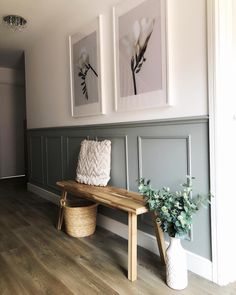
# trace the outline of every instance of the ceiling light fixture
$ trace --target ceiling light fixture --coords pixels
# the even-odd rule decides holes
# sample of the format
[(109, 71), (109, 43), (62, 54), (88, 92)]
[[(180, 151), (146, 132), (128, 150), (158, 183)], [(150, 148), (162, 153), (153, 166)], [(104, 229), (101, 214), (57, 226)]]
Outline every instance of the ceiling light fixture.
[(20, 30), (26, 27), (27, 21), (27, 20), (20, 16), (16, 15), (8, 15), (3, 17), (3, 23), (9, 28), (14, 31)]

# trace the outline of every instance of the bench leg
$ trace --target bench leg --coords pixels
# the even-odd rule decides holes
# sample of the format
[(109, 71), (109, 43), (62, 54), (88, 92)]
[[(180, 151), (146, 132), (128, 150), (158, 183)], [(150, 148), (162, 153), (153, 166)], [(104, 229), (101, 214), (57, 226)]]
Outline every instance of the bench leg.
[(60, 199), (60, 205), (58, 217), (57, 228), (57, 230), (61, 230), (62, 225), (64, 216), (64, 205), (66, 201), (67, 197), (67, 193), (68, 192), (64, 191), (63, 190), (62, 195)]
[(128, 218), (129, 235), (128, 244), (128, 279), (131, 281), (135, 281), (137, 278), (137, 215), (133, 213), (129, 213)]
[(164, 265), (165, 263), (165, 256), (166, 250), (164, 236), (163, 232), (160, 226), (157, 222), (155, 213), (152, 213), (152, 218), (156, 235), (157, 242), (159, 250), (161, 260)]

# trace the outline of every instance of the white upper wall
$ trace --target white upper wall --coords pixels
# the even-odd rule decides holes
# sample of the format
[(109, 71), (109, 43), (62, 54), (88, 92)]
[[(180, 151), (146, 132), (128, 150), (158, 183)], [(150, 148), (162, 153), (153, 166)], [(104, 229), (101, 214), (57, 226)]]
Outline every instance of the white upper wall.
[[(113, 52), (112, 41), (112, 6), (116, 1), (99, 0), (89, 5), (89, 1), (82, 7), (73, 2), (74, 7), (65, 7), (65, 19), (58, 23), (57, 27), (50, 27), (35, 40), (34, 45), (27, 49), (25, 53), (26, 63), (26, 85), (27, 107), (27, 118), (28, 128), (33, 128), (90, 124), (133, 121), (206, 115), (208, 115), (207, 88), (206, 21), (206, 0), (169, 0), (168, 11), (168, 35), (169, 67), (169, 93), (174, 106), (170, 107), (123, 113), (114, 112)], [(94, 20), (99, 13), (104, 14), (104, 48), (105, 64), (104, 75), (105, 85), (104, 94), (106, 110), (106, 115), (83, 118), (72, 118), (70, 106), (68, 36), (79, 31), (80, 27)]]
[(234, 57), (234, 65), (236, 69), (236, 1), (233, 2), (233, 7), (232, 11), (233, 15), (232, 17), (233, 23), (233, 41), (234, 49), (233, 47)]

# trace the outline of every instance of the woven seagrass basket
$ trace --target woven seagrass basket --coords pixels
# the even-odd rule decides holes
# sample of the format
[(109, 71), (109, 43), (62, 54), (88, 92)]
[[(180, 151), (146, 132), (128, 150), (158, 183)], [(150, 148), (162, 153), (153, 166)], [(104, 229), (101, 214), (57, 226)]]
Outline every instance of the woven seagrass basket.
[(86, 201), (87, 202), (82, 202), (67, 200), (65, 206), (64, 211), (65, 229), (68, 234), (73, 237), (84, 237), (92, 235), (95, 232), (96, 224), (97, 208), (98, 204), (92, 202)]

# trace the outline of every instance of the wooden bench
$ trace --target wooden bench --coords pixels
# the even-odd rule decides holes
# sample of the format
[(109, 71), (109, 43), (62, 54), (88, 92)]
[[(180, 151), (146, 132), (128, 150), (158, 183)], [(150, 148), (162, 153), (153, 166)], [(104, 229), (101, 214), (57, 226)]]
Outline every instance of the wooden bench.
[[(148, 212), (148, 209), (146, 208), (144, 198), (140, 194), (123, 189), (110, 186), (102, 187), (94, 186), (78, 183), (72, 180), (57, 181), (57, 185), (61, 188), (62, 192), (60, 203), (61, 204), (59, 212), (57, 228), (59, 230), (61, 230), (63, 219), (63, 210), (65, 202), (67, 197), (67, 192), (75, 196), (88, 199), (102, 205), (115, 209), (119, 209), (128, 213), (128, 279), (134, 282), (137, 278), (137, 215), (143, 214)], [(165, 262), (165, 247), (163, 233), (159, 225), (156, 221), (156, 217), (152, 215), (155, 230), (161, 259), (164, 264)]]

